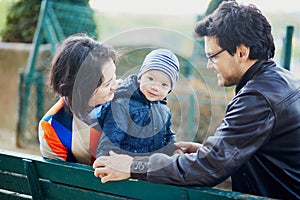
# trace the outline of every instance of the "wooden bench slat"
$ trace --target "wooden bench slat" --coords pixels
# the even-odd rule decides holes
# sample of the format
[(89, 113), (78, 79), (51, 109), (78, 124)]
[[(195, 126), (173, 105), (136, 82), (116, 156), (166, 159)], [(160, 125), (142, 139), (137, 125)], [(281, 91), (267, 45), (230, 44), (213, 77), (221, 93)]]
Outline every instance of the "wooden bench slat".
[[(253, 196), (236, 192), (222, 190), (206, 187), (183, 187), (164, 184), (156, 184), (145, 181), (141, 181), (127, 180), (111, 182), (104, 184), (101, 183), (100, 179), (95, 177), (93, 167), (81, 164), (65, 162), (53, 160), (45, 160), (38, 156), (13, 152), (0, 149), (0, 200), (2, 195), (14, 199), (16, 198), (25, 199), (31, 196), (35, 199), (125, 199), (141, 199), (145, 200), (162, 199), (166, 200), (171, 199), (235, 199), (268, 199), (261, 197)], [(11, 191), (11, 193), (3, 192), (3, 189)]]
[(0, 189), (0, 199), (3, 200), (1, 199), (6, 200), (19, 200), (32, 199), (31, 196), (26, 195), (22, 195), (15, 192), (7, 191)]
[[(174, 186), (163, 184), (155, 184), (143, 181), (129, 181), (129, 180), (114, 182), (110, 182), (103, 185), (98, 178), (94, 177), (92, 167), (85, 165), (70, 163), (67, 167), (64, 162), (49, 160), (41, 163), (39, 162), (35, 162), (37, 171), (38, 171), (40, 177), (44, 179), (50, 180), (57, 183), (76, 186), (77, 187), (85, 188), (90, 190), (101, 191), (111, 194), (123, 196), (124, 195), (131, 198), (147, 199), (151, 200), (156, 198), (158, 199), (163, 197), (168, 199), (176, 199), (182, 197), (179, 199), (188, 199), (188, 192), (185, 190), (190, 190), (190, 193), (194, 193), (199, 196), (203, 195), (209, 198), (220, 196), (222, 199), (225, 193), (218, 195), (212, 191), (210, 187), (209, 192), (205, 192), (208, 190), (204, 189), (191, 190), (189, 188)], [(160, 191), (154, 193), (152, 191)], [(52, 173), (49, 173), (50, 169)]]
[(3, 189), (13, 191), (18, 193), (27, 194), (31, 194), (31, 192), (28, 181), (26, 176), (20, 174), (16, 174), (0, 171), (0, 189)]
[(0, 170), (5, 171), (22, 174), (26, 175), (23, 164), (23, 159), (26, 158), (30, 159), (31, 160), (38, 160), (42, 161), (43, 159), (39, 156), (38, 156), (27, 154), (16, 152), (0, 149), (0, 166), (1, 166)]
[(129, 199), (127, 198), (121, 197), (117, 195), (111, 195), (94, 191), (89, 190), (80, 188), (74, 188), (73, 186), (69, 186), (61, 184), (59, 184), (47, 181), (42, 181), (41, 184), (42, 187), (44, 192), (44, 198), (47, 199), (83, 199), (81, 200), (90, 199), (97, 199), (108, 200), (115, 199), (119, 200), (124, 199)]

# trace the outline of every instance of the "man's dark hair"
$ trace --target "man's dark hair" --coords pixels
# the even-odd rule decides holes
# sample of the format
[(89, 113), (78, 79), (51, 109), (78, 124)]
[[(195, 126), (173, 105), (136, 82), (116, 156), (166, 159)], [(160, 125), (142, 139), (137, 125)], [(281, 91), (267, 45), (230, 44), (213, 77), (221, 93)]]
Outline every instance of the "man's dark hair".
[(195, 27), (195, 31), (197, 36), (201, 37), (208, 36), (215, 36), (218, 40), (219, 46), (225, 49), (232, 55), (236, 52), (236, 47), (241, 44), (242, 44), (250, 48), (250, 53), (249, 58), (262, 60), (267, 59), (275, 57), (274, 56), (275, 47), (271, 30), (271, 26), (267, 19), (255, 5), (251, 4), (247, 5), (239, 4), (233, 1), (221, 3), (219, 7), (213, 13), (197, 23)]

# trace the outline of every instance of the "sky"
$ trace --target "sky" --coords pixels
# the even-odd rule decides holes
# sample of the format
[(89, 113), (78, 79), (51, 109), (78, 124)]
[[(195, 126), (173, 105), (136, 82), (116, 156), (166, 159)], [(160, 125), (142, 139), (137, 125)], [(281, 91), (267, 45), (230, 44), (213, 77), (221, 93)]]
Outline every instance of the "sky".
[[(142, 14), (162, 14), (177, 15), (200, 14), (204, 13), (210, 1), (208, 0), (151, 0), (90, 0), (91, 7), (104, 13), (117, 14), (121, 13)], [(299, 0), (236, 0), (239, 2), (246, 3), (244, 4), (252, 3), (256, 5), (264, 12), (270, 12), (268, 13), (277, 12), (283, 12), (281, 13), (290, 12), (300, 12)]]

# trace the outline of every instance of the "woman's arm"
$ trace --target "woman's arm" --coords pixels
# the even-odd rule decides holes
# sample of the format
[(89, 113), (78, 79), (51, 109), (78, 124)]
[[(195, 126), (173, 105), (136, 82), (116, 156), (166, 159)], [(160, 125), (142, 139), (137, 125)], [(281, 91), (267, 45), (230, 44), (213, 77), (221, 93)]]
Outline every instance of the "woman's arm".
[(39, 135), (40, 149), (41, 153), (44, 158), (54, 159), (66, 161), (67, 159), (67, 152), (68, 152), (67, 148), (63, 145), (61, 141), (57, 135), (55, 130), (51, 125), (51, 124), (46, 121), (42, 119), (39, 123)]

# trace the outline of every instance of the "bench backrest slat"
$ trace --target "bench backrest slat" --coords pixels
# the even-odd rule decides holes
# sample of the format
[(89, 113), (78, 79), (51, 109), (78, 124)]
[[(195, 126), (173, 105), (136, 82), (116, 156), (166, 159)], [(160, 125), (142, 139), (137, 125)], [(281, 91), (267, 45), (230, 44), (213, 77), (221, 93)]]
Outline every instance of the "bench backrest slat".
[(127, 198), (121, 197), (119, 196), (106, 194), (104, 193), (100, 193), (97, 191), (90, 190), (61, 184), (50, 182), (46, 180), (42, 180), (41, 183), (42, 187), (44, 191), (44, 198), (47, 199), (71, 199), (71, 197), (78, 199), (84, 200), (87, 199), (101, 199), (105, 200), (118, 199), (118, 200), (123, 199), (129, 199)]
[(140, 181), (128, 180), (112, 182), (102, 184), (99, 178), (94, 177), (93, 172), (93, 168), (90, 166), (74, 163), (51, 160), (45, 160), (38, 156), (18, 153), (0, 149), (0, 196), (9, 196), (9, 199), (27, 199), (31, 196), (34, 199), (123, 199), (143, 199), (147, 200), (158, 199), (221, 199), (266, 199), (261, 197), (252, 196), (235, 192), (228, 191), (204, 187), (182, 187), (163, 184), (156, 184), (145, 181)]
[(12, 191), (23, 194), (31, 194), (30, 186), (28, 185), (28, 181), (26, 176), (24, 175), (14, 173), (10, 173), (5, 171), (0, 171), (0, 189), (4, 189), (7, 190)]

